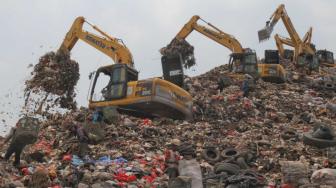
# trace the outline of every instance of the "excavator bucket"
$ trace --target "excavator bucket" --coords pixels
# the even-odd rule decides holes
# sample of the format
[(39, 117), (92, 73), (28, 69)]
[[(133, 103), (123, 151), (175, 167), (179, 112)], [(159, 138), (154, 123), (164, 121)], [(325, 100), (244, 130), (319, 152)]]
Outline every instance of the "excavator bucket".
[(267, 26), (265, 27), (261, 30), (258, 31), (258, 34), (259, 42), (261, 42), (265, 40), (268, 40), (269, 39), (271, 34), (273, 30), (274, 29), (270, 26)]

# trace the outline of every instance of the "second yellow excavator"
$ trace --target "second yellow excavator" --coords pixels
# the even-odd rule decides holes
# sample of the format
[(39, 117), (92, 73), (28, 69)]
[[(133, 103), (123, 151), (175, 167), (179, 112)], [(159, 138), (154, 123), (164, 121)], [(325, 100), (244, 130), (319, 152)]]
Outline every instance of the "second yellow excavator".
[[(134, 68), (134, 64), (132, 56), (129, 50), (120, 39), (112, 37), (92, 24), (86, 21), (84, 17), (78, 17), (73, 23), (71, 28), (68, 32), (58, 52), (67, 52), (71, 51), (75, 44), (80, 39), (111, 58), (116, 64), (100, 67), (95, 73), (89, 97), (89, 108), (117, 107), (119, 111), (126, 113), (130, 113), (137, 116), (155, 117), (157, 116), (175, 119), (192, 119), (192, 98), (188, 92), (168, 81), (158, 78), (154, 78), (142, 80), (138, 80), (138, 72)], [(96, 31), (102, 35), (100, 36), (83, 30), (83, 23), (90, 25)]]
[(311, 27), (301, 41), (301, 39), (295, 29), (287, 13), (283, 4), (281, 4), (270, 17), (269, 21), (266, 22), (266, 27), (259, 31), (258, 32), (259, 41), (263, 41), (269, 39), (274, 27), (281, 18), (289, 35), (290, 39), (285, 38), (278, 35), (275, 36), (275, 40), (276, 40), (280, 55), (283, 55), (283, 51), (282, 44), (285, 44), (294, 47), (294, 56), (293, 58), (295, 63), (299, 66), (307, 66), (313, 70), (318, 68), (318, 61), (315, 55), (315, 48), (311, 43), (312, 29)]
[[(230, 56), (229, 63), (229, 67), (231, 72), (238, 73), (249, 74), (256, 77), (260, 77), (266, 81), (278, 83), (283, 83), (286, 79), (286, 74), (284, 68), (279, 64), (257, 64), (257, 58), (256, 53), (252, 50), (248, 48), (243, 48), (239, 41), (233, 36), (224, 32), (210, 23), (195, 15), (188, 21), (178, 33), (175, 37), (171, 43), (177, 40), (183, 40), (194, 30), (195, 30), (223, 46), (227, 48), (232, 52)], [(204, 21), (209, 27), (198, 24), (198, 20)]]

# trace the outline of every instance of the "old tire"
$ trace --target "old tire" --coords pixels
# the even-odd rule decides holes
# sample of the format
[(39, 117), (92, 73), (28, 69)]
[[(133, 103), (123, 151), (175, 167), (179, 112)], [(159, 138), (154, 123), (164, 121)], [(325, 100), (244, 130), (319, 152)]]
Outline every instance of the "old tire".
[(143, 137), (153, 138), (154, 137), (159, 137), (160, 133), (159, 135), (159, 130), (155, 128), (150, 127), (146, 127), (144, 130), (143, 135)]
[(239, 155), (239, 153), (236, 149), (232, 148), (229, 148), (224, 150), (221, 152), (221, 156), (225, 159), (238, 157), (237, 156)]
[(220, 154), (219, 150), (215, 148), (211, 147), (203, 149), (202, 156), (204, 159), (210, 163), (215, 163), (219, 161), (221, 157)]
[(336, 146), (336, 139), (334, 138), (331, 140), (321, 139), (312, 137), (311, 133), (307, 133), (303, 135), (303, 142), (304, 144), (314, 146), (318, 148), (324, 148)]
[(289, 130), (284, 131), (281, 135), (281, 137), (285, 140), (293, 139), (297, 139), (298, 137), (298, 136), (295, 131)]
[(238, 157), (236, 161), (236, 162), (239, 166), (241, 169), (246, 169), (250, 168), (243, 157)]
[(214, 168), (214, 170), (216, 174), (221, 174), (219, 173), (225, 172), (229, 174), (230, 175), (234, 175), (238, 173), (240, 171), (240, 167), (238, 165), (230, 163), (217, 163)]

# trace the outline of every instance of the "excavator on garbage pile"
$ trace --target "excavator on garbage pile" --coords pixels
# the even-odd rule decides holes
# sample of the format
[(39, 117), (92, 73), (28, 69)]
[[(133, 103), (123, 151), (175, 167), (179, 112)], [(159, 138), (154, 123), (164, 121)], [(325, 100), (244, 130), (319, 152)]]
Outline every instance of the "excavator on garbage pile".
[[(280, 36), (277, 33), (274, 37), (275, 41), (276, 41), (276, 45), (279, 52), (280, 57), (284, 58), (285, 59), (293, 60), (293, 57), (294, 53), (288, 50), (284, 49), (284, 45), (295, 47), (295, 46), (292, 40), (288, 38)], [(334, 61), (333, 52), (332, 52), (325, 49), (323, 50), (317, 50), (315, 54), (317, 58), (319, 65), (327, 67), (336, 67), (336, 65)], [(312, 32), (312, 28), (310, 28), (303, 38), (303, 42), (307, 45), (311, 46), (311, 47), (315, 52), (315, 48), (311, 42)]]
[[(91, 80), (91, 90), (89, 93), (89, 108), (93, 109), (109, 107), (116, 107), (119, 112), (125, 113), (136, 116), (153, 117), (166, 117), (174, 119), (192, 119), (192, 97), (188, 92), (176, 85), (168, 81), (158, 78), (153, 78), (142, 80), (138, 80), (138, 72), (134, 67), (134, 63), (132, 55), (121, 39), (112, 37), (94, 25), (90, 23), (83, 17), (77, 17), (72, 25), (58, 51), (68, 53), (70, 52), (79, 39), (90, 45), (99, 51), (110, 57), (116, 64), (100, 67), (95, 72), (93, 80)], [(83, 30), (84, 22), (93, 28), (99, 35)]]
[[(282, 51), (281, 44), (286, 44), (294, 48), (294, 55), (293, 59), (296, 64), (300, 66), (308, 66), (309, 69), (316, 70), (318, 67), (318, 60), (315, 54), (315, 46), (311, 43), (312, 31), (311, 27), (301, 41), (301, 39), (295, 29), (287, 13), (283, 4), (281, 4), (270, 17), (269, 21), (266, 22), (266, 26), (263, 29), (258, 31), (259, 42), (269, 39), (273, 29), (280, 19), (281, 19), (290, 37), (290, 39), (285, 38), (278, 35), (275, 36), (275, 40), (276, 40), (280, 55), (281, 55)], [(283, 53), (282, 56), (283, 58)]]
[(327, 67), (335, 67), (336, 69), (336, 64), (334, 59), (333, 52), (329, 51), (325, 49), (323, 50), (317, 50), (316, 54), (319, 61), (320, 65)]
[[(255, 51), (248, 48), (243, 48), (239, 41), (233, 36), (224, 32), (210, 23), (196, 15), (194, 15), (183, 27), (178, 33), (173, 40), (185, 40), (190, 33), (195, 30), (223, 46), (229, 49), (232, 53), (230, 54), (229, 63), (228, 63), (231, 74), (230, 76), (238, 78), (242, 78), (244, 74), (249, 74), (254, 77), (261, 77), (263, 80), (271, 82), (280, 83), (284, 82), (286, 78), (285, 70), (281, 65), (277, 64), (257, 64), (257, 57)], [(202, 25), (198, 24), (198, 20), (200, 20), (207, 24), (207, 26)]]

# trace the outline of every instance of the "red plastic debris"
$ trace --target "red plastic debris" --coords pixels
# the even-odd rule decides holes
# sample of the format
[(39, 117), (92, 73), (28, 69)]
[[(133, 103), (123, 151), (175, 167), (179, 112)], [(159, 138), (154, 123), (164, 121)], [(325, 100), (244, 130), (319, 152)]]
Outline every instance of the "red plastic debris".
[(41, 140), (38, 142), (34, 145), (33, 144), (32, 150), (35, 151), (42, 151), (46, 154), (49, 154), (50, 153), (52, 149), (51, 144), (44, 140)]
[(288, 184), (283, 184), (282, 183), (281, 188), (294, 188), (292, 185)]
[(243, 108), (246, 109), (251, 109), (252, 107), (252, 101), (246, 98), (244, 98), (243, 103)]
[(152, 121), (150, 119), (146, 118), (144, 119), (143, 120), (142, 124), (147, 126), (152, 125)]
[(21, 171), (22, 172), (24, 176), (31, 174), (30, 173), (28, 168), (22, 168)]
[(143, 176), (143, 179), (147, 181), (147, 182), (151, 184), (155, 179), (155, 177), (149, 176)]
[(67, 154), (69, 155), (64, 155), (62, 160), (65, 161), (71, 161), (72, 159), (72, 155), (71, 155)]
[(129, 182), (136, 181), (136, 179), (137, 179), (135, 175), (128, 175), (124, 173), (118, 173), (118, 174), (114, 176), (114, 178), (121, 182)]

